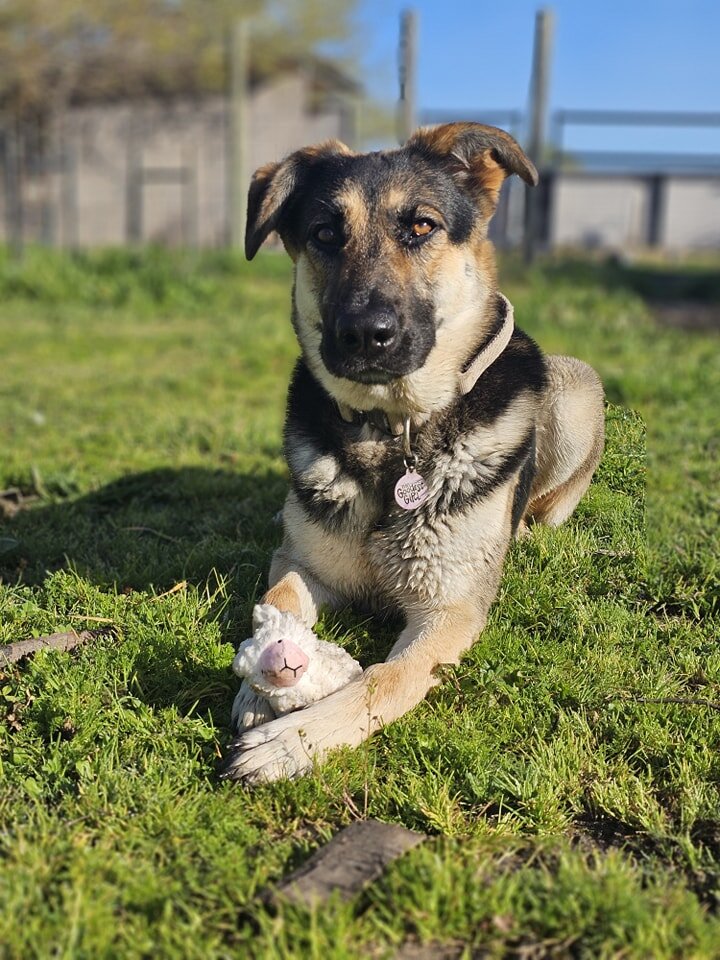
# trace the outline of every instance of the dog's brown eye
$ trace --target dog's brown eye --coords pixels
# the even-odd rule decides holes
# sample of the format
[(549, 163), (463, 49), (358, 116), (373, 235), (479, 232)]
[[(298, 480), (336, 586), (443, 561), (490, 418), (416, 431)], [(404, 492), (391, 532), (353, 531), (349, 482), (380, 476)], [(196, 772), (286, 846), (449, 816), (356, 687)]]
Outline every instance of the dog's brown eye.
[(338, 235), (335, 229), (327, 225), (323, 225), (316, 228), (313, 232), (313, 239), (318, 243), (325, 246), (331, 246), (337, 244), (338, 240)]
[(430, 220), (422, 218), (414, 221), (411, 227), (411, 233), (413, 237), (419, 238), (427, 236), (435, 230), (435, 224)]

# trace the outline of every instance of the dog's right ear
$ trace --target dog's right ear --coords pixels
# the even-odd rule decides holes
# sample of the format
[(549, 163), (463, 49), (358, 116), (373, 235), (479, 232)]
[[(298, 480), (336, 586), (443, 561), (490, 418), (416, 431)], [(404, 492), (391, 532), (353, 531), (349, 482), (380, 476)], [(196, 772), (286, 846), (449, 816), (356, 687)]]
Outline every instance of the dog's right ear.
[(333, 155), (352, 155), (352, 151), (338, 140), (329, 140), (316, 146), (304, 148), (295, 152), (280, 163), (269, 163), (259, 168), (253, 176), (248, 193), (247, 216), (245, 239), (245, 252), (248, 260), (252, 260), (262, 244), (274, 229), (282, 233), (283, 220), (293, 199), (316, 163)]
[(454, 122), (432, 127), (424, 127), (417, 130), (405, 145), (407, 149), (420, 152), (424, 156), (438, 158), (443, 162), (459, 184), (468, 190), (480, 203), (488, 219), (496, 207), (501, 186), (505, 179), (512, 174), (518, 174), (530, 187), (538, 184), (538, 174), (536, 168), (512, 136), (498, 128), (472, 122)]

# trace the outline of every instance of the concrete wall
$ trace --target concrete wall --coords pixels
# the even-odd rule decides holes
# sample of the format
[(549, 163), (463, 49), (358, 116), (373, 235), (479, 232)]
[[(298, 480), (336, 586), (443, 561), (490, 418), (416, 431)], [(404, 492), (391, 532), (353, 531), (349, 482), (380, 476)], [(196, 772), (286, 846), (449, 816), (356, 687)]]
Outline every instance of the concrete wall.
[[(591, 176), (567, 173), (556, 175), (553, 185), (548, 240), (551, 247), (564, 246), (591, 248), (630, 249), (648, 245), (651, 198), (651, 182), (649, 178), (638, 176)], [(684, 250), (720, 247), (720, 177), (668, 175), (662, 186), (658, 228), (658, 247), (669, 250)]]
[(570, 175), (560, 175), (554, 183), (550, 233), (552, 246), (617, 247), (638, 246), (644, 242), (643, 227), (646, 220), (646, 192), (641, 182), (631, 179), (588, 180)]
[[(22, 195), (25, 240), (57, 245), (89, 247), (137, 242), (211, 246), (225, 244), (228, 231), (227, 138), (228, 118), (225, 98), (219, 96), (167, 105), (147, 102), (71, 109), (63, 126), (54, 132), (54, 155), (43, 170), (26, 158)], [(651, 211), (655, 209), (658, 246), (670, 250), (720, 248), (720, 177), (668, 175), (652, 203), (653, 180), (641, 174), (603, 175), (579, 172), (552, 173), (546, 240), (550, 247), (630, 249), (649, 245)], [(346, 118), (338, 107), (320, 113), (308, 111), (309, 89), (303, 73), (283, 76), (253, 92), (249, 104), (251, 168), (281, 158), (295, 148), (332, 137), (343, 139)], [(514, 182), (507, 184), (491, 233), (501, 246), (516, 246), (522, 239), (524, 185)], [(0, 240), (6, 239), (5, 199), (0, 185)]]
[[(69, 110), (62, 131), (56, 131), (56, 150), (51, 169), (40, 172), (27, 166), (23, 180), (24, 232), (26, 240), (85, 247), (123, 244), (139, 236), (140, 241), (176, 245), (195, 243), (206, 246), (224, 244), (227, 233), (227, 195), (228, 118), (226, 100), (219, 96), (174, 104), (140, 103), (86, 107)], [(342, 135), (343, 119), (339, 110), (313, 113), (307, 109), (308, 89), (303, 74), (287, 75), (254, 91), (249, 103), (251, 169), (307, 144)], [(6, 223), (0, 206), (0, 238), (5, 239)]]
[(704, 248), (720, 249), (720, 179), (710, 180), (690, 178), (684, 179), (676, 178), (669, 181), (666, 195), (663, 228), (664, 245), (671, 249)]

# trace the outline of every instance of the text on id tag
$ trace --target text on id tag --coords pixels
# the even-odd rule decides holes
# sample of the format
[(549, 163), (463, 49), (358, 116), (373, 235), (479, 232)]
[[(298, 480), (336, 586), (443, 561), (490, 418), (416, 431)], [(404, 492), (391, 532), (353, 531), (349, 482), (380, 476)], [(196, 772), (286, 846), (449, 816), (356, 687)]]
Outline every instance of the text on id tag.
[(427, 498), (429, 492), (425, 481), (422, 476), (415, 471), (408, 469), (406, 473), (397, 481), (394, 493), (397, 504), (402, 508), (406, 510), (411, 510), (415, 509), (423, 503)]

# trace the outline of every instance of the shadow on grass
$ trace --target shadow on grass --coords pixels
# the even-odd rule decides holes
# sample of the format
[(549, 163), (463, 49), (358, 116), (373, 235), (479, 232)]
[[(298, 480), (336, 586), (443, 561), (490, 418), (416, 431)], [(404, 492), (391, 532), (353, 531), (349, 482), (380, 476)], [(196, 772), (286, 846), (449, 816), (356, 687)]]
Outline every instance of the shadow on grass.
[[(227, 582), (221, 622), (222, 640), (234, 647), (249, 635), (251, 605), (264, 590), (271, 554), (282, 538), (282, 528), (274, 520), (287, 492), (287, 479), (282, 471), (247, 473), (186, 467), (128, 475), (87, 495), (57, 502), (35, 504), (0, 522), (0, 580), (10, 583), (41, 586), (52, 572), (71, 568), (84, 580), (102, 588), (129, 594), (138, 591), (160, 594), (185, 581), (211, 593), (216, 579)], [(153, 707), (175, 706), (182, 712), (209, 713), (220, 726), (227, 724), (238, 682), (225, 663), (210, 665), (217, 654), (200, 649), (198, 636), (187, 636), (188, 623), (158, 608), (156, 625), (148, 642), (141, 644), (133, 656), (132, 694)], [(324, 614), (321, 627), (324, 637), (346, 643), (352, 631), (351, 652), (366, 665), (384, 658), (399, 630), (398, 619), (347, 610)]]
[(0, 577), (7, 582), (40, 584), (50, 572), (69, 567), (92, 583), (122, 590), (168, 590), (181, 580), (203, 584), (214, 569), (221, 577), (236, 573), (241, 585), (252, 586), (267, 568), (270, 553), (282, 534), (272, 518), (282, 506), (288, 482), (280, 472), (247, 473), (192, 467), (176, 469), (165, 468), (126, 476), (80, 498), (36, 505), (0, 522)]
[[(78, 595), (83, 596), (82, 580), (117, 593), (164, 593), (185, 580), (212, 594), (216, 580), (228, 583), (223, 597), (209, 604), (209, 619), (220, 618), (222, 640), (233, 648), (248, 635), (250, 605), (265, 585), (270, 556), (281, 537), (281, 527), (272, 520), (283, 503), (288, 481), (281, 471), (249, 473), (186, 467), (178, 469), (161, 469), (126, 476), (87, 495), (58, 502), (37, 503), (0, 522), (0, 579), (9, 583), (40, 585), (55, 571), (72, 568), (79, 576)], [(126, 639), (124, 656), (131, 662), (129, 692), (153, 708), (173, 707), (200, 717), (211, 715), (217, 726), (227, 726), (238, 681), (228, 668), (231, 651), (217, 647), (217, 638), (196, 627), (194, 609), (181, 604), (157, 606), (157, 622), (145, 633)], [(110, 652), (92, 654), (100, 663), (114, 656), (115, 639), (98, 642)], [(95, 614), (92, 597), (82, 609)]]
[(580, 285), (601, 286), (608, 290), (624, 289), (641, 296), (659, 324), (690, 330), (709, 332), (720, 332), (720, 271), (717, 264), (676, 264), (660, 262), (654, 263), (626, 261), (616, 256), (602, 260), (566, 258), (550, 261), (543, 267), (548, 276)]

